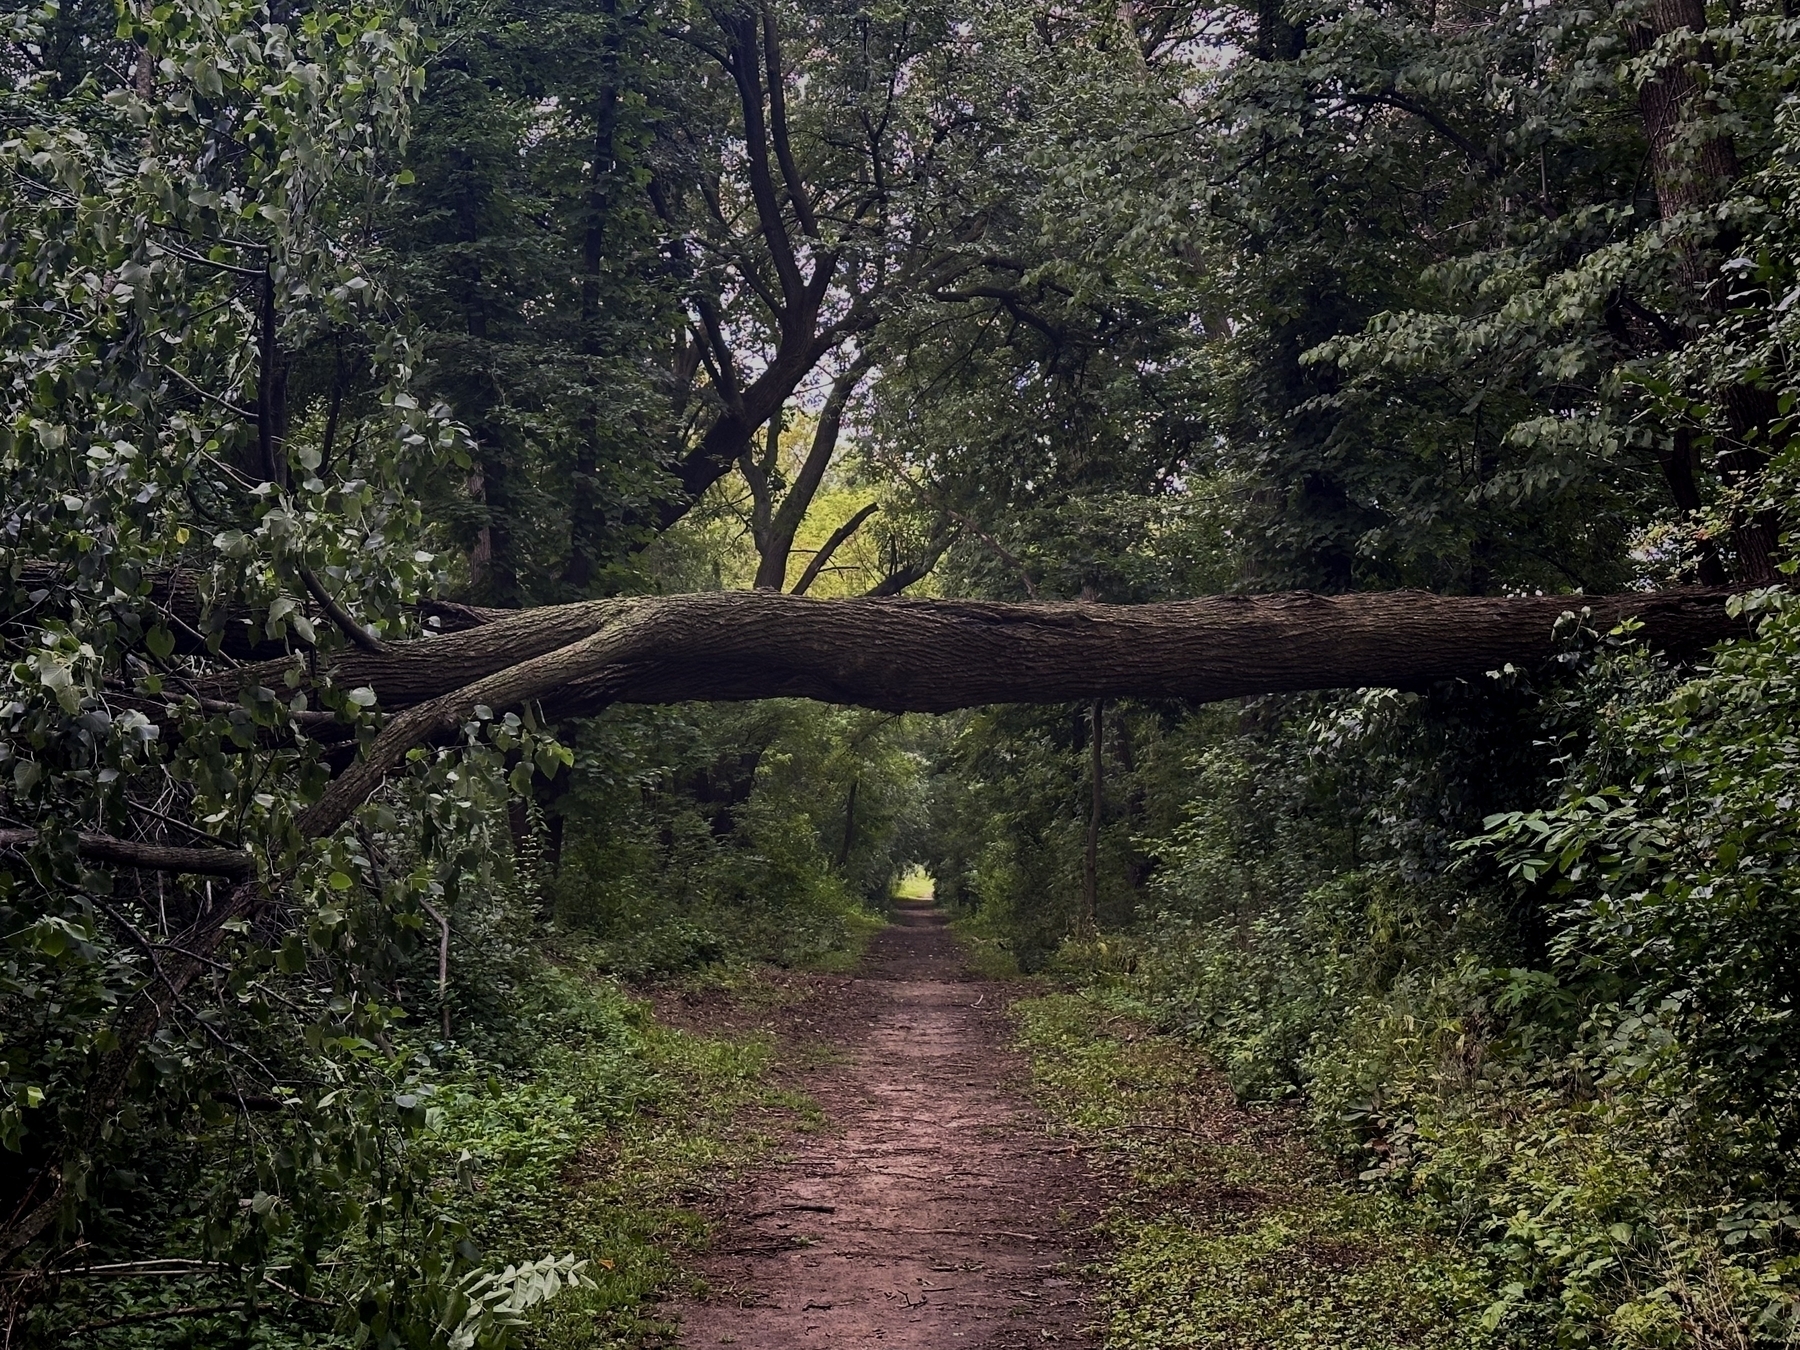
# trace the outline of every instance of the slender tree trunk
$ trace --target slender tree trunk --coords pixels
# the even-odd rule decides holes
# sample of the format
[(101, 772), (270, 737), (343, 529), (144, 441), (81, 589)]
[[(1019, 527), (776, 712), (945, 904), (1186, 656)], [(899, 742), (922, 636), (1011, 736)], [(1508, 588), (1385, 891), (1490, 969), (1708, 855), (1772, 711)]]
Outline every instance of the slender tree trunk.
[(1098, 871), (1098, 844), (1104, 806), (1103, 700), (1094, 699), (1089, 708), (1090, 776), (1091, 795), (1087, 826), (1084, 858), (1082, 927), (1084, 936), (1097, 933)]
[(759, 528), (756, 539), (760, 558), (754, 586), (762, 590), (780, 590), (785, 587), (787, 570), (797, 532), (816, 495), (836, 449), (846, 404), (871, 363), (866, 354), (838, 375), (819, 415), (808, 453), (778, 507), (770, 509), (766, 483), (758, 497)]
[(853, 848), (856, 824), (856, 809), (860, 778), (852, 778), (847, 796), (842, 837), (836, 860), (837, 866), (841, 869), (846, 866)]
[[(604, 252), (610, 193), (615, 166), (615, 143), (619, 110), (619, 34), (615, 0), (603, 0), (600, 8), (610, 27), (603, 49), (602, 82), (595, 110), (595, 131), (583, 244), (582, 303), (583, 353), (594, 359), (601, 353), (594, 332), (600, 313), (599, 282)], [(601, 428), (598, 408), (591, 403), (579, 426), (575, 469), (570, 488), (570, 550), (562, 581), (578, 592), (585, 589), (594, 576), (605, 528), (598, 482)], [(593, 382), (596, 374), (591, 368), (587, 377)]]

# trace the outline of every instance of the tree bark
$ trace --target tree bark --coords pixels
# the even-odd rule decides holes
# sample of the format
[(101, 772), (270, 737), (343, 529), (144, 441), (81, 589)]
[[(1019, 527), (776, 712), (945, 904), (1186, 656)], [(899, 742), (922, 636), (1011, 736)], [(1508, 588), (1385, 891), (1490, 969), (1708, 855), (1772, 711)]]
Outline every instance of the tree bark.
[[(1721, 200), (1740, 171), (1732, 136), (1706, 126), (1714, 113), (1696, 69), (1710, 68), (1717, 59), (1711, 45), (1700, 40), (1708, 25), (1704, 0), (1652, 0), (1625, 28), (1629, 48), (1638, 56), (1653, 51), (1659, 41), (1692, 33), (1695, 46), (1691, 53), (1676, 52), (1639, 88), (1639, 108), (1647, 139), (1660, 216), (1667, 227)], [(1770, 457), (1769, 431), (1777, 416), (1775, 396), (1767, 390), (1736, 384), (1718, 392), (1731, 440), (1716, 461), (1726, 485), (1739, 489), (1760, 473)], [(1698, 312), (1712, 321), (1724, 316), (1726, 305), (1719, 265), (1722, 249), (1734, 243), (1727, 233), (1709, 239), (1688, 233), (1674, 238), (1682, 281), (1692, 292)], [(1777, 579), (1778, 522), (1762, 514), (1740, 514), (1731, 528), (1738, 580), (1752, 585), (1770, 584)], [(1671, 477), (1671, 487), (1680, 503), (1681, 485)], [(1679, 228), (1693, 230), (1692, 219)]]
[(879, 510), (879, 503), (869, 503), (856, 512), (829, 537), (814, 555), (791, 590), (791, 594), (798, 596), (805, 595), (840, 547), (846, 542), (867, 519)]
[[(851, 394), (872, 363), (865, 353), (837, 377), (819, 415), (810, 449), (796, 476), (757, 540), (759, 565), (754, 584), (760, 590), (783, 590), (796, 534), (817, 493), (837, 446), (844, 412)], [(805, 587), (796, 587), (796, 593), (803, 593)]]
[[(157, 871), (236, 878), (246, 878), (255, 872), (255, 860), (249, 853), (227, 848), (215, 849), (171, 846), (122, 839), (100, 833), (82, 832), (76, 836), (76, 849), (79, 856), (115, 866)], [(37, 843), (37, 830), (27, 829), (0, 829), (0, 851), (29, 848)]]
[(1090, 704), (1089, 733), (1091, 801), (1087, 826), (1084, 857), (1082, 930), (1084, 936), (1097, 932), (1098, 874), (1098, 844), (1104, 806), (1103, 720), (1104, 700), (1096, 699)]
[[(1558, 616), (1585, 607), (1599, 629), (1634, 616), (1652, 646), (1684, 653), (1748, 630), (1727, 615), (1725, 590), (1679, 590), (1610, 596), (1448, 597), (1409, 591), (1328, 596), (1306, 593), (1224, 596), (1140, 606), (897, 599), (822, 600), (756, 591), (594, 601), (513, 612), (462, 632), (391, 645), (382, 655), (347, 648), (333, 655), (331, 673), (338, 687), (371, 686), (386, 712), (414, 709), (484, 682), (489, 707), (542, 698), (557, 715), (585, 715), (609, 704), (800, 697), (891, 711), (941, 712), (999, 702), (1051, 703), (1125, 697), (1209, 701), (1276, 692), (1371, 686), (1416, 688), (1439, 680), (1477, 677), (1508, 662), (1525, 667), (1552, 654)], [(233, 698), (240, 682), (273, 684), (292, 667), (285, 659), (223, 674), (210, 687)]]
[[(1682, 141), (1707, 114), (1704, 92), (1685, 60), (1675, 59), (1639, 88), (1639, 108), (1650, 152), (1650, 162), (1661, 218), (1671, 222), (1692, 209), (1715, 202), (1740, 171), (1732, 139), (1726, 134), (1707, 136), (1684, 148)], [(1708, 26), (1703, 0), (1653, 0), (1626, 29), (1627, 42), (1635, 55), (1649, 52), (1659, 40), (1685, 30), (1698, 37)], [(1681, 246), (1683, 278), (1704, 308), (1719, 309), (1715, 289), (1719, 282), (1711, 249), (1690, 241)], [(1698, 63), (1710, 66), (1714, 54), (1704, 45), (1697, 54)]]

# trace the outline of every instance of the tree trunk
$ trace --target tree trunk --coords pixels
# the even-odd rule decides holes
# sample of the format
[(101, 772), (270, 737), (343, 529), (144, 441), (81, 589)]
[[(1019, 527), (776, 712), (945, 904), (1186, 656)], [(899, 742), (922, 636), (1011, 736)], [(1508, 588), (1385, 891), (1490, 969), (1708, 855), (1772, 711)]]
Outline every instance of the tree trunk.
[[(1708, 25), (1704, 0), (1652, 0), (1625, 29), (1632, 53), (1644, 55), (1660, 40), (1685, 31), (1694, 34), (1697, 50), (1676, 54), (1639, 88), (1639, 108), (1647, 139), (1660, 214), (1666, 226), (1719, 201), (1740, 172), (1735, 146), (1728, 132), (1693, 135), (1714, 113), (1693, 67), (1711, 68), (1716, 56), (1709, 44), (1697, 41)], [(1762, 470), (1772, 452), (1768, 434), (1777, 417), (1776, 397), (1766, 390), (1740, 384), (1718, 392), (1730, 437), (1717, 462), (1727, 486), (1741, 487)], [(1692, 292), (1699, 313), (1714, 321), (1725, 313), (1724, 281), (1719, 267), (1722, 250), (1734, 243), (1727, 233), (1708, 239), (1689, 234), (1675, 239), (1681, 278)], [(1778, 522), (1764, 515), (1741, 515), (1732, 526), (1738, 581), (1768, 585), (1776, 580)], [(1702, 563), (1707, 580), (1717, 574), (1717, 566)], [(1681, 485), (1671, 478), (1671, 486), (1681, 506)]]
[(1084, 936), (1097, 932), (1098, 846), (1104, 801), (1103, 788), (1103, 700), (1095, 699), (1090, 706), (1089, 728), (1091, 797), (1084, 852), (1082, 932)]
[(759, 565), (754, 584), (760, 590), (784, 590), (787, 570), (796, 534), (817, 493), (836, 449), (846, 405), (855, 388), (872, 363), (865, 353), (839, 374), (818, 417), (809, 452), (757, 541)]
[[(618, 68), (621, 40), (616, 14), (616, 0), (602, 0), (599, 9), (607, 24), (602, 63), (602, 84), (595, 110), (595, 134), (590, 169), (581, 284), (582, 351), (593, 359), (603, 352), (596, 331), (600, 316), (600, 275), (606, 247), (606, 230), (615, 165), (615, 140), (619, 118), (620, 96)], [(575, 467), (570, 483), (569, 554), (561, 580), (578, 593), (588, 587), (599, 563), (606, 523), (600, 505), (601, 432), (598, 399), (591, 397), (579, 423)]]
[(856, 821), (856, 808), (860, 779), (853, 777), (847, 796), (842, 836), (836, 859), (836, 865), (840, 870), (847, 866), (854, 844)]
[[(1598, 629), (1635, 616), (1653, 646), (1687, 653), (1748, 629), (1726, 613), (1726, 590), (1679, 590), (1614, 596), (1448, 597), (1409, 591), (1324, 596), (1310, 593), (1228, 596), (1138, 606), (897, 599), (822, 600), (755, 591), (593, 601), (516, 612), (460, 610), (465, 622), (487, 620), (465, 630), (393, 645), (381, 654), (345, 649), (333, 655), (332, 676), (339, 687), (372, 686), (386, 712), (412, 708), (489, 680), (490, 707), (543, 698), (557, 716), (584, 715), (610, 704), (801, 697), (891, 711), (939, 712), (1000, 702), (1050, 703), (1126, 697), (1211, 701), (1276, 692), (1353, 687), (1420, 687), (1438, 680), (1478, 677), (1507, 663), (1527, 666), (1552, 654), (1558, 616), (1585, 607)], [(216, 676), (208, 691), (235, 698), (240, 682), (275, 684), (292, 666), (283, 659)]]

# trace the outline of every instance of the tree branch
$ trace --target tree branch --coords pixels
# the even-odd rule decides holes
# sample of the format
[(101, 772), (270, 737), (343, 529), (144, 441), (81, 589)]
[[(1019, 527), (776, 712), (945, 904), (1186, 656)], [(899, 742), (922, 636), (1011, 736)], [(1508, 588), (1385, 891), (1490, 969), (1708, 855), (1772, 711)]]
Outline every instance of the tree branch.
[(879, 503), (870, 503), (859, 510), (834, 532), (809, 562), (790, 593), (795, 596), (804, 596), (839, 547), (850, 538), (865, 521), (879, 510)]
[[(78, 853), (83, 857), (120, 866), (156, 871), (238, 878), (248, 877), (255, 872), (255, 861), (249, 853), (233, 850), (177, 847), (136, 842), (98, 833), (82, 832), (76, 836)], [(0, 850), (25, 850), (35, 845), (39, 836), (35, 829), (2, 829), (0, 833)]]
[(744, 122), (746, 167), (760, 224), (789, 312), (800, 305), (805, 293), (793, 247), (781, 217), (780, 206), (769, 169), (769, 136), (764, 116), (757, 17), (753, 12), (721, 22), (732, 42), (732, 59), (725, 67), (736, 83)]
[(813, 501), (836, 447), (846, 406), (857, 384), (872, 365), (872, 357), (865, 352), (837, 377), (819, 415), (809, 453), (766, 528), (766, 539), (758, 539), (759, 565), (754, 585), (759, 589), (781, 590), (795, 535)]
[(308, 592), (346, 636), (360, 648), (373, 654), (386, 653), (387, 647), (372, 629), (367, 629), (353, 618), (349, 613), (326, 589), (309, 567), (301, 566), (298, 570), (299, 577)]
[(809, 197), (793, 156), (789, 138), (779, 41), (773, 5), (765, 0), (761, 7), (764, 52), (770, 111), (770, 125), (775, 154), (801, 227), (807, 236), (815, 239), (819, 237), (819, 230)]
[(1022, 560), (1001, 544), (995, 538), (976, 526), (974, 522), (960, 512), (945, 508), (946, 515), (972, 533), (993, 552), (1015, 570), (1029, 598), (1034, 601), (1040, 598), (1034, 582)]

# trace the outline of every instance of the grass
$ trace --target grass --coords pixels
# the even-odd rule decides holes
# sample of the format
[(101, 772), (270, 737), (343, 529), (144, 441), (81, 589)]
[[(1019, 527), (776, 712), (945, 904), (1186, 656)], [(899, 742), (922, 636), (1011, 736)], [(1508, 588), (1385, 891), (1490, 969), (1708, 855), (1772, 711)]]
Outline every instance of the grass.
[(1481, 1345), (1479, 1274), (1453, 1250), (1435, 1242), (1389, 1203), (1346, 1185), (1279, 1115), (1241, 1110), (1219, 1076), (1190, 1045), (1154, 1031), (1144, 1009), (1103, 990), (1028, 997), (1014, 1008), (1040, 1099), (1063, 1128), (1100, 1145), (1127, 1178), (1104, 1223), (1112, 1252), (1097, 1268), (1105, 1343), (1112, 1350), (1445, 1350)]
[(530, 1071), (507, 1084), (472, 1085), (449, 1102), (437, 1140), (445, 1172), (459, 1177), (457, 1207), (491, 1266), (569, 1252), (584, 1260), (595, 1288), (564, 1292), (534, 1318), (521, 1341), (533, 1350), (627, 1350), (671, 1344), (674, 1328), (660, 1315), (655, 1301), (684, 1287), (680, 1256), (704, 1247), (709, 1226), (698, 1206), (812, 1108), (807, 1100), (768, 1082), (776, 1044), (765, 1032), (728, 1040), (699, 1036), (660, 1024), (615, 982), (566, 968), (548, 974), (538, 995), (548, 1035)]
[(860, 966), (869, 941), (887, 925), (886, 917), (860, 906), (842, 918), (842, 935), (840, 941), (828, 949), (813, 955), (805, 964), (806, 969), (824, 973), (847, 974)]

